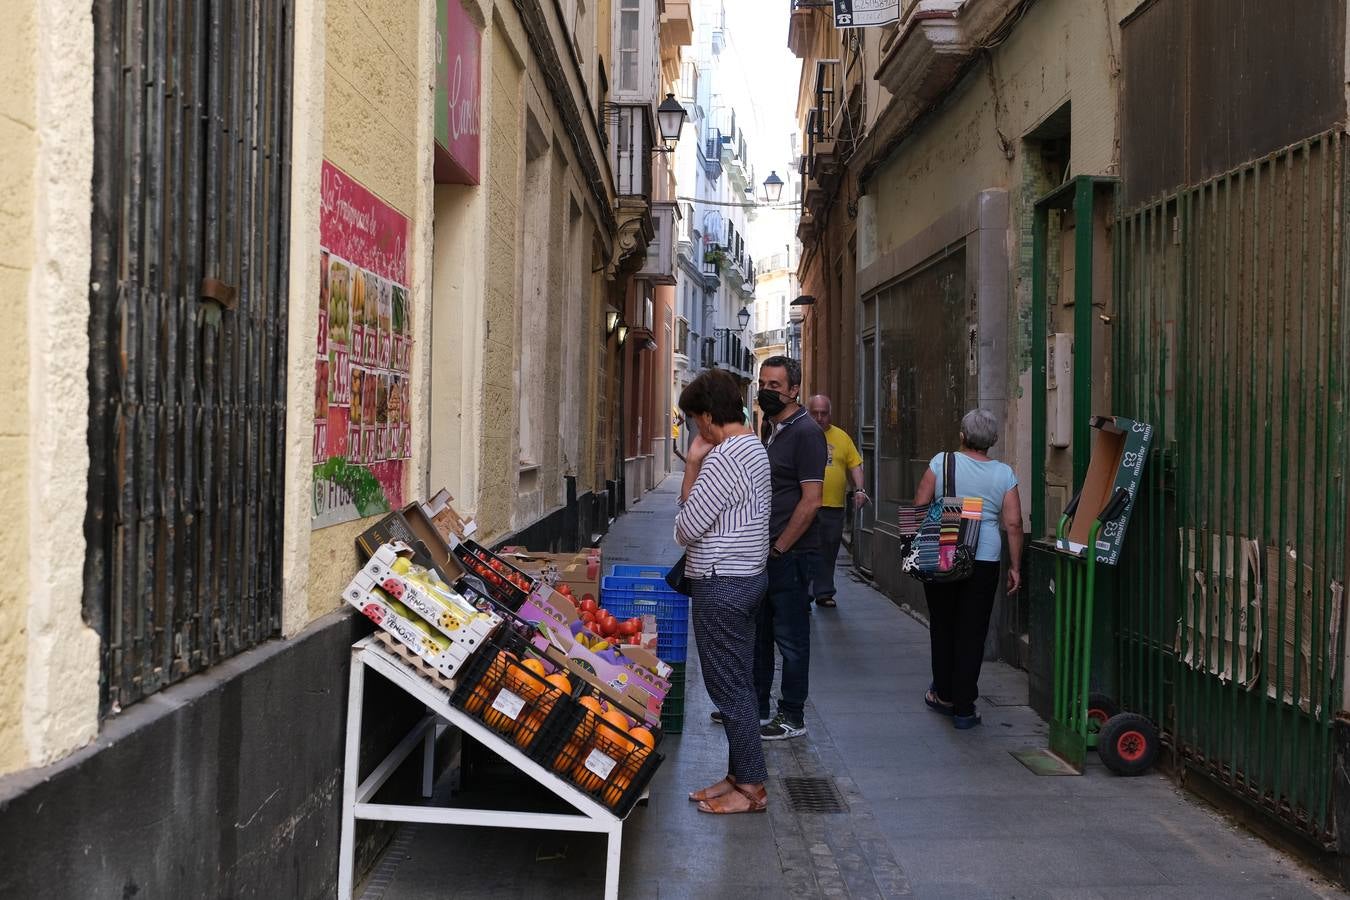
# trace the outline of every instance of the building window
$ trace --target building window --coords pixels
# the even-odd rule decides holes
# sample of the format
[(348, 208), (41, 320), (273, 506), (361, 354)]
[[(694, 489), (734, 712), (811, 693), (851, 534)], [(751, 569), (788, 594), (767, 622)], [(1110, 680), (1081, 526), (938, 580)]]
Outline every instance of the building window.
[(620, 91), (635, 91), (639, 89), (639, 80), (641, 49), (641, 0), (620, 0), (620, 23), (617, 56), (618, 71), (617, 86)]

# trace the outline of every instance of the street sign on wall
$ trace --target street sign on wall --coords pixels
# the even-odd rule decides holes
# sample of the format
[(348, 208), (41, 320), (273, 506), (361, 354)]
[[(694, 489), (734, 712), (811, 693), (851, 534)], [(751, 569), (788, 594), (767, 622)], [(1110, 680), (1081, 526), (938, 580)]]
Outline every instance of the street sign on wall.
[(835, 27), (840, 28), (880, 26), (899, 21), (901, 0), (834, 0)]
[(434, 175), (436, 183), (478, 184), (480, 179), (481, 34), (464, 10), (460, 0), (438, 0), (436, 59), (437, 69), (435, 115), (435, 160)]

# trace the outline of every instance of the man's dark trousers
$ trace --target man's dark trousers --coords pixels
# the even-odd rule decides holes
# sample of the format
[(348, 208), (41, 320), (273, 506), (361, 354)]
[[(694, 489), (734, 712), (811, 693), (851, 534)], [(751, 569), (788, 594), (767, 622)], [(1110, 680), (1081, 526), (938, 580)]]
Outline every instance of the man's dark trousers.
[(847, 507), (821, 507), (817, 514), (822, 549), (818, 556), (818, 567), (813, 576), (810, 595), (815, 598), (834, 597), (836, 593), (834, 577), (845, 524), (847, 516)]
[(775, 645), (782, 657), (781, 696), (778, 711), (791, 723), (799, 726), (804, 723), (804, 705), (808, 694), (810, 642), (810, 605), (809, 586), (817, 568), (819, 555), (817, 550), (792, 550), (777, 558), (769, 557), (767, 595), (760, 607), (756, 635), (754, 677), (761, 719), (770, 719), (770, 704), (775, 662)]

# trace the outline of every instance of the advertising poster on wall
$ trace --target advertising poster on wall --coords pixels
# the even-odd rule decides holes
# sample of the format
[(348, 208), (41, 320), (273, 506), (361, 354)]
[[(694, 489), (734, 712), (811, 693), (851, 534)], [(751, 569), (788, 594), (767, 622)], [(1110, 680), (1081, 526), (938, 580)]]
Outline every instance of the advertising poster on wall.
[(314, 479), (311, 528), (318, 529), (402, 507), (405, 462), (411, 455), (409, 380), (412, 340), (408, 260), (409, 220), (326, 160), (322, 172), (320, 239), (320, 294), (313, 449)]

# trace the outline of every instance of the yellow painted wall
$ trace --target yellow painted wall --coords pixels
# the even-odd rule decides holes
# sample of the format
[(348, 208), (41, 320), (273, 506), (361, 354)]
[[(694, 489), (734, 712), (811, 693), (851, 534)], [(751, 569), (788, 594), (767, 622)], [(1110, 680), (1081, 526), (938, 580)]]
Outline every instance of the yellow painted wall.
[[(328, 0), (325, 21), (325, 59), (323, 156), (411, 220), (417, 215), (419, 194), (426, 186), (419, 175), (419, 36), (423, 6), (416, 0)], [(308, 621), (335, 609), (340, 604), (340, 593), (356, 567), (354, 537), (379, 519), (373, 518), (313, 531), (309, 548)], [(415, 269), (416, 240), (410, 243), (409, 272)], [(305, 301), (317, 321), (317, 296)], [(414, 310), (428, 300), (413, 293)], [(426, 340), (427, 334), (414, 334), (414, 341)], [(422, 493), (409, 485), (412, 494)]]
[(28, 366), (26, 298), (32, 261), (33, 180), (36, 151), (35, 72), (36, 66), (35, 2), (18, 2), (8, 28), (7, 52), (0, 55), (0, 120), (0, 166), (0, 296), (6, 297), (4, 327), (0, 331), (0, 456), (0, 507), (7, 511), (5, 528), (0, 533), (0, 569), (7, 573), (0, 588), (0, 672), (0, 753), (0, 775), (23, 767), (27, 761), (22, 722), (27, 649), (28, 519)]
[(487, 275), (484, 314), (483, 430), (481, 440), (477, 520), (485, 535), (500, 534), (509, 528), (517, 474), (515, 370), (518, 303), (518, 285), (523, 118), (521, 90), (523, 71), (499, 18), (484, 38), (491, 46), (483, 77), (490, 80), (491, 109), (485, 112), (482, 137), (485, 143), (484, 185), (488, 193), (487, 244)]

